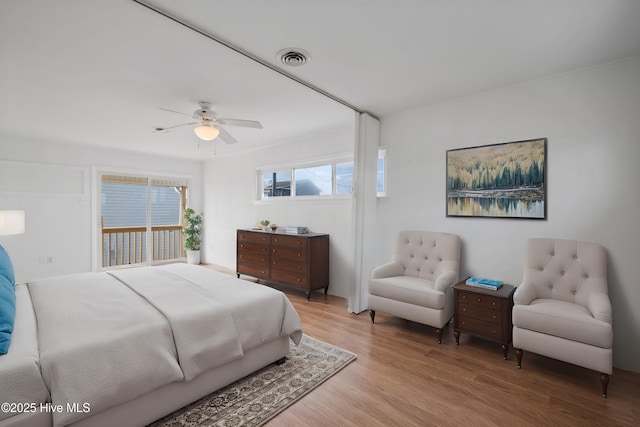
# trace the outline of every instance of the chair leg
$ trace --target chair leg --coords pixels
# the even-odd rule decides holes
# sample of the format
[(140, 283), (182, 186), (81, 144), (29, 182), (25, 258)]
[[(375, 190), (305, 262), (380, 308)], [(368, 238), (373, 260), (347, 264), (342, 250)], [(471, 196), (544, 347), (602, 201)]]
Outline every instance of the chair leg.
[(602, 390), (602, 394), (603, 398), (606, 398), (607, 396), (607, 391), (609, 380), (609, 375), (607, 374), (601, 373), (600, 375)]
[(374, 323), (375, 314), (375, 310), (371, 310), (371, 309), (369, 310), (371, 321), (371, 323)]
[(437, 328), (436, 331), (437, 336), (438, 340), (438, 342), (440, 345), (442, 341), (443, 331), (441, 328)]
[(521, 349), (516, 349), (517, 366), (519, 370), (521, 367), (521, 363), (523, 355), (523, 350)]

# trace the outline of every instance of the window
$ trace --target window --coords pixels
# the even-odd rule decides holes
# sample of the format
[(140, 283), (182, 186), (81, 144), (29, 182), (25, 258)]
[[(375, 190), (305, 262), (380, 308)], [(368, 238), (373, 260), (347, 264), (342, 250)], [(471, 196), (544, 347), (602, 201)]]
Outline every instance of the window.
[(291, 170), (265, 173), (262, 176), (263, 198), (275, 197), (290, 196), (291, 194)]
[(344, 194), (352, 194), (353, 184), (353, 167), (354, 165), (352, 161), (349, 162), (339, 163), (335, 165), (335, 173), (336, 183), (335, 194), (341, 195)]
[(297, 167), (275, 171), (271, 170), (262, 170), (258, 172), (261, 188), (260, 194), (263, 200), (272, 198), (291, 197), (343, 196), (352, 194), (353, 176), (353, 161), (339, 161), (341, 162), (323, 163), (311, 166)]
[(386, 197), (386, 149), (381, 149), (378, 151), (377, 172), (377, 197)]
[(100, 241), (101, 267), (105, 268), (123, 265), (139, 264), (183, 258), (181, 217), (186, 204), (187, 180), (163, 179), (149, 177), (102, 174), (100, 178), (100, 199), (101, 237)]
[(323, 165), (307, 168), (298, 168), (294, 169), (295, 177), (295, 196), (317, 196), (332, 195), (333, 191), (333, 182), (332, 165)]

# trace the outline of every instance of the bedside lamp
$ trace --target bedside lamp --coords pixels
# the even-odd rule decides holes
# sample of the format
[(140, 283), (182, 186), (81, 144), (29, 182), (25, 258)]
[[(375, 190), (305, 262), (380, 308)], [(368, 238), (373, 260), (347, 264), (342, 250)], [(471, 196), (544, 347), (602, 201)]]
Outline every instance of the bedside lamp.
[(0, 210), (0, 235), (10, 235), (23, 234), (25, 231), (25, 211), (19, 210)]
[[(0, 236), (5, 235), (10, 235), (23, 234), (25, 231), (25, 212), (21, 210), (0, 210)], [(0, 276), (5, 276), (11, 284), (15, 285), (15, 279), (12, 265), (9, 256), (0, 243)]]

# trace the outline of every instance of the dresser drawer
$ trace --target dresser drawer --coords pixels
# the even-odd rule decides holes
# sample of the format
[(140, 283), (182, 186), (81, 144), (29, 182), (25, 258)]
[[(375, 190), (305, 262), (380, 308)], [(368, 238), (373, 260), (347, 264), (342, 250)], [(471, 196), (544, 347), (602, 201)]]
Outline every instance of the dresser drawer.
[(269, 246), (261, 244), (248, 242), (247, 241), (238, 243), (238, 253), (247, 252), (251, 252), (255, 253), (268, 255), (269, 251)]
[(460, 315), (458, 321), (458, 326), (463, 332), (474, 333), (487, 338), (494, 339), (499, 341), (503, 340), (502, 327), (500, 324), (482, 321), (475, 318), (468, 317), (464, 315)]
[(265, 266), (256, 265), (258, 264), (249, 263), (238, 260), (237, 265), (237, 273), (244, 274), (258, 278), (269, 278), (269, 267), (267, 263)]
[(298, 237), (277, 235), (279, 236), (272, 236), (271, 242), (273, 246), (282, 247), (287, 247), (298, 248), (302, 249), (307, 247), (307, 239)]
[(302, 273), (306, 272), (307, 268), (307, 263), (303, 260), (295, 259), (291, 259), (276, 257), (272, 257), (271, 264), (272, 268), (276, 269), (285, 270), (289, 271)]
[(282, 282), (288, 284), (299, 286), (306, 288), (308, 283), (308, 279), (305, 274), (288, 271), (275, 268), (272, 267), (271, 272), (271, 279), (275, 281)]
[(266, 266), (268, 266), (269, 255), (267, 251), (254, 252), (243, 250), (238, 250), (238, 261), (243, 262), (241, 261), (250, 262)]
[(271, 251), (272, 257), (285, 258), (295, 260), (306, 260), (306, 256), (307, 252), (305, 249), (299, 249), (287, 247), (278, 247), (272, 246)]
[(504, 299), (482, 294), (462, 291), (459, 291), (458, 296), (458, 301), (466, 303), (480, 306), (492, 309), (501, 310)]
[(256, 243), (269, 244), (271, 236), (269, 234), (257, 232), (237, 232), (237, 238), (238, 242), (252, 242)]
[(502, 325), (502, 311), (496, 310), (482, 306), (465, 303), (458, 302), (457, 309), (461, 316), (469, 317), (474, 318), (488, 322), (498, 325)]

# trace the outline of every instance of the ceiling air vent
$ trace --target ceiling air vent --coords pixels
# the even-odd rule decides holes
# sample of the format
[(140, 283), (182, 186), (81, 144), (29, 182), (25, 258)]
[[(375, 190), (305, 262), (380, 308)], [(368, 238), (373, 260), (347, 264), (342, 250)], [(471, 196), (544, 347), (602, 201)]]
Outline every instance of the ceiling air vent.
[(282, 63), (285, 65), (294, 67), (301, 66), (310, 61), (310, 54), (302, 49), (294, 48), (286, 48), (278, 52), (277, 57), (280, 61)]

